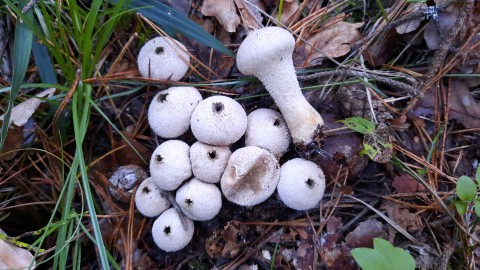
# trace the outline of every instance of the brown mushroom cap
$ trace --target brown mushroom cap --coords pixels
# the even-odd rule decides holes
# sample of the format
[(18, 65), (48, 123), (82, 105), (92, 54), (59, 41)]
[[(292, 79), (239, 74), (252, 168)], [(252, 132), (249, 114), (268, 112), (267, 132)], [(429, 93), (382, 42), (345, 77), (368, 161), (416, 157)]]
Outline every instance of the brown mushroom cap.
[(284, 119), (280, 113), (270, 109), (261, 108), (251, 112), (248, 116), (248, 123), (245, 135), (245, 144), (248, 146), (256, 146), (267, 150), (273, 154), (278, 158), (282, 156), (287, 151), (291, 141), (291, 137)]
[(311, 161), (299, 158), (295, 158), (284, 163), (281, 167), (281, 175), (277, 186), (277, 190), (280, 198), (288, 207), (298, 210), (306, 210), (315, 207), (323, 197), (325, 188), (325, 177), (321, 168)]
[(163, 250), (169, 252), (177, 251), (187, 246), (193, 237), (194, 231), (194, 226), (193, 222), (190, 218), (186, 217), (183, 219), (186, 221), (187, 229), (185, 230), (178, 212), (175, 209), (171, 208), (162, 213), (155, 221), (152, 228), (152, 235), (155, 242), (158, 247)]
[(239, 103), (231, 98), (224, 96), (212, 96), (200, 102), (193, 112), (191, 120), (191, 128), (194, 135), (197, 140), (206, 144), (226, 146), (239, 140), (244, 134), (247, 127), (247, 116), (245, 111)]
[(154, 78), (152, 79), (179, 81), (184, 77), (189, 67), (190, 58), (184, 45), (173, 39), (166, 37), (157, 37), (144, 44), (139, 53), (137, 61), (139, 71), (144, 78)]
[(190, 158), (192, 166), (193, 175), (197, 178), (203, 181), (210, 183), (218, 183), (224, 171), (231, 153), (230, 147), (226, 146), (215, 146), (202, 143), (197, 141), (190, 148)]
[(191, 163), (190, 164), (189, 151), (190, 147), (184, 142), (179, 140), (170, 140), (164, 142), (157, 147), (153, 153), (150, 162), (150, 173), (153, 181), (160, 189), (172, 191), (178, 188), (182, 183), (184, 181), (192, 176)]
[(200, 92), (195, 87), (172, 87), (159, 92), (152, 100), (148, 110), (148, 121), (153, 131), (159, 136), (165, 138), (174, 138), (182, 135), (189, 129), (191, 116), (195, 108), (202, 99)]
[(230, 201), (243, 206), (250, 206), (258, 204), (266, 200), (274, 191), (278, 182), (280, 174), (279, 166), (277, 160), (273, 154), (261, 148), (252, 146), (248, 146), (239, 149), (232, 153), (220, 182), (222, 191), (226, 198)]

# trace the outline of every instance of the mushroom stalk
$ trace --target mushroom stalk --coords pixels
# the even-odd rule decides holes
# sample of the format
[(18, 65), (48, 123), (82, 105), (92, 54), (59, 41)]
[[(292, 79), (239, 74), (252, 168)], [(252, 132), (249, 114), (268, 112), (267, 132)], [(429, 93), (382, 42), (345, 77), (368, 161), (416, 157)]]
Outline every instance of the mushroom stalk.
[(295, 41), (292, 35), (287, 31), (278, 27), (265, 27), (251, 32), (240, 46), (237, 55), (237, 67), (241, 73), (257, 77), (263, 84), (274, 100), (282, 114), (288, 127), (294, 143), (298, 145), (305, 145), (312, 142), (317, 131), (323, 124), (323, 120), (320, 115), (308, 102), (302, 94), (295, 72), (292, 57)]

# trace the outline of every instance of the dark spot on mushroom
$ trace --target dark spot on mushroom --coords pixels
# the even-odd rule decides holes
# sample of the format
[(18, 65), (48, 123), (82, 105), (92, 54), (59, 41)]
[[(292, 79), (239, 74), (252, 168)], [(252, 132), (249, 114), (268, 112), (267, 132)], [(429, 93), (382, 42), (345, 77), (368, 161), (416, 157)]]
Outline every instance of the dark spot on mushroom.
[(150, 191), (149, 187), (145, 187), (142, 189), (142, 193), (144, 193), (148, 194)]
[(189, 198), (188, 198), (184, 200), (186, 201), (184, 202), (188, 205), (186, 206), (192, 206), (193, 202), (194, 201)]
[(224, 108), (224, 104), (220, 102), (216, 102), (212, 104), (213, 111), (216, 113), (220, 113), (222, 112)]
[(305, 180), (306, 185), (310, 188), (313, 189), (315, 185), (315, 180), (309, 178), (309, 180), (308, 178), (306, 182)]
[(213, 160), (214, 159), (216, 159), (217, 155), (216, 150), (213, 150), (208, 152), (209, 158)]
[(171, 229), (170, 226), (166, 226), (166, 228), (165, 226), (163, 232), (167, 235), (169, 235), (171, 233)]
[(155, 54), (162, 54), (164, 51), (164, 47), (160, 46), (155, 49)]
[(155, 158), (157, 163), (161, 163), (163, 159), (164, 158), (160, 155), (156, 155), (156, 157)]
[(169, 93), (164, 93), (166, 94), (159, 94), (157, 98), (157, 102), (162, 103), (165, 101), (166, 101), (168, 94)]
[(279, 126), (281, 124), (281, 120), (277, 118), (276, 118), (273, 123), (274, 126)]

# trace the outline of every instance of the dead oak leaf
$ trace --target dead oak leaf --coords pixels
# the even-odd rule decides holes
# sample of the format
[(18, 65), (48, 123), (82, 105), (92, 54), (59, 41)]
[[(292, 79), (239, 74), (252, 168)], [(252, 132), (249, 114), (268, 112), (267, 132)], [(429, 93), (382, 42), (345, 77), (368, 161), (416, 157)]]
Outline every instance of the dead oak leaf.
[(227, 32), (235, 32), (236, 28), (240, 23), (240, 18), (237, 13), (235, 5), (233, 0), (205, 0), (202, 6), (201, 11), (203, 15), (208, 16), (212, 16), (216, 17), (219, 22), (224, 28)]
[(351, 44), (359, 40), (361, 36), (358, 30), (364, 23), (350, 23), (341, 21), (326, 28), (322, 28), (314, 35), (306, 40), (306, 42), (301, 44), (297, 49), (300, 54), (306, 56), (305, 62), (312, 64), (320, 58), (334, 58), (346, 55), (351, 49)]

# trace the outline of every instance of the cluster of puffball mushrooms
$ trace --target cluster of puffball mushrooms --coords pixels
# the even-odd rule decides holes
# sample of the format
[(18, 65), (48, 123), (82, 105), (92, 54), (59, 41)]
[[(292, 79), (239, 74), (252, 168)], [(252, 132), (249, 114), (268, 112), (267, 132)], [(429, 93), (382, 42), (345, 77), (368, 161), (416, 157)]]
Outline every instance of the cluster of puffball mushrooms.
[[(297, 145), (306, 145), (312, 142), (314, 136), (323, 123), (321, 116), (304, 98), (295, 74), (292, 57), (295, 41), (290, 32), (278, 27), (265, 27), (251, 32), (240, 46), (237, 55), (237, 67), (242, 74), (257, 77), (265, 86), (279, 108), (280, 113), (270, 109), (260, 108), (247, 115), (243, 107), (234, 99), (219, 95), (204, 98), (196, 88), (187, 86), (171, 87), (158, 93), (153, 99), (148, 110), (148, 121), (153, 131), (159, 136), (168, 140), (160, 144), (153, 153), (150, 162), (150, 177), (143, 181), (136, 191), (135, 200), (137, 209), (146, 217), (157, 217), (152, 228), (152, 235), (157, 246), (165, 251), (176, 251), (186, 246), (192, 238), (194, 231), (193, 220), (202, 221), (213, 219), (219, 212), (222, 204), (222, 194), (229, 201), (242, 206), (253, 206), (266, 200), (277, 190), (279, 198), (291, 209), (306, 210), (318, 205), (324, 194), (325, 178), (321, 168), (313, 162), (300, 158), (289, 160), (280, 167), (278, 160), (288, 149), (291, 142)], [(139, 53), (138, 67), (142, 76), (162, 80), (180, 80), (187, 72), (190, 60), (185, 47), (179, 42), (169, 38), (157, 37), (146, 43)], [(190, 129), (197, 141), (190, 146), (177, 138)], [(245, 146), (231, 152), (230, 146), (244, 136)], [(175, 192), (174, 200), (168, 198), (168, 192)]]

